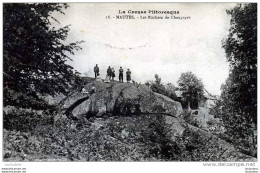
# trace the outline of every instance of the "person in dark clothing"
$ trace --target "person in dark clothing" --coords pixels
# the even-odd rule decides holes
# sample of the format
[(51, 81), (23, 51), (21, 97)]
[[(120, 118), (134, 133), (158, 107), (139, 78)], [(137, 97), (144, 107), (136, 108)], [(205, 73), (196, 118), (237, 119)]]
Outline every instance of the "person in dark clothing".
[(127, 82), (130, 82), (131, 80), (131, 71), (128, 69), (126, 73)]
[(111, 73), (112, 81), (114, 81), (115, 73), (115, 71), (113, 67), (111, 69), (112, 72)]
[(123, 82), (123, 71), (122, 67), (120, 67), (119, 72), (119, 82)]
[(110, 65), (107, 70), (107, 75), (109, 78), (110, 81), (112, 76), (112, 71), (110, 67)]
[(99, 68), (97, 63), (95, 67), (94, 66), (95, 79), (96, 79), (99, 73)]

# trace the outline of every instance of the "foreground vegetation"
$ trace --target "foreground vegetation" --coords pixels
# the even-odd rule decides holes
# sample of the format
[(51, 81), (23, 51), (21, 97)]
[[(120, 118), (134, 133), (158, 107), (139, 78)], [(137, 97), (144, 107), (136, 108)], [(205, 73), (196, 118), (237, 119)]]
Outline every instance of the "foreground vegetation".
[[(64, 117), (56, 107), (44, 99), (46, 95), (53, 96), (59, 93), (66, 95), (82, 86), (82, 80), (66, 61), (70, 59), (68, 55), (79, 49), (79, 42), (64, 45), (69, 31), (68, 26), (58, 29), (51, 27), (51, 20), (56, 21), (51, 15), (54, 11), (61, 13), (69, 6), (65, 4), (44, 4), (40, 3), (22, 4), (10, 4), (4, 4), (3, 11), (3, 37), (3, 53), (4, 67), (3, 71), (4, 109), (4, 160), (9, 161), (65, 160), (76, 161), (105, 161), (109, 160), (113, 161), (170, 160), (187, 161), (212, 160), (226, 160), (222, 155), (226, 152), (221, 146), (216, 144), (217, 138), (208, 139), (189, 126), (185, 126), (183, 135), (173, 138), (169, 133), (170, 129), (165, 122), (165, 117), (161, 115), (146, 115), (126, 117), (115, 115), (108, 117), (86, 119), (82, 117), (77, 121)], [(257, 158), (257, 135), (256, 131), (257, 123), (257, 29), (256, 21), (257, 4), (240, 4), (228, 12), (231, 16), (231, 26), (229, 35), (223, 42), (223, 48), (225, 49), (230, 66), (230, 73), (226, 82), (222, 87), (221, 99), (213, 109), (211, 114), (222, 119), (225, 130), (223, 133), (217, 133), (218, 136), (234, 145), (242, 152)], [(183, 73), (178, 83), (184, 93), (183, 97), (195, 110), (197, 106), (198, 99), (203, 93), (203, 84), (191, 72)], [(156, 75), (156, 81), (151, 84), (152, 91), (177, 99), (174, 86), (162, 84), (160, 78)], [(191, 112), (186, 112), (183, 116), (186, 121), (194, 126), (200, 128), (198, 121), (189, 118)]]
[(182, 135), (175, 135), (174, 137), (170, 127), (166, 122), (166, 117), (163, 115), (150, 115), (114, 116), (110, 117), (106, 116), (101, 118), (93, 117), (89, 119), (82, 117), (76, 121), (69, 119), (64, 115), (47, 116), (42, 112), (34, 112), (34, 116), (26, 110), (18, 116), (18, 112), (12, 111), (3, 118), (10, 121), (5, 123), (4, 136), (4, 160), (7, 161), (210, 161), (224, 161), (233, 158), (229, 155), (236, 155), (228, 150), (227, 146), (223, 146), (219, 145), (219, 137), (212, 135), (204, 135), (200, 132), (199, 128), (183, 124), (184, 129)]

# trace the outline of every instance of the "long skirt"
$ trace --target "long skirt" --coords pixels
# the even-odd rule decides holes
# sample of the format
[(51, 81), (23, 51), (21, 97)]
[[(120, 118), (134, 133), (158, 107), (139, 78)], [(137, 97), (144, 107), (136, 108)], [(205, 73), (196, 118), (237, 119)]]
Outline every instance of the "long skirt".
[(127, 81), (131, 81), (131, 75), (127, 75)]

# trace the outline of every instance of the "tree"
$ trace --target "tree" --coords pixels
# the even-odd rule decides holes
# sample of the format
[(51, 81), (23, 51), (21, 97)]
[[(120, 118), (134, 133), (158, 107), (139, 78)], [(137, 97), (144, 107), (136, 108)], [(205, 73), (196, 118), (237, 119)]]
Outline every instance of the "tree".
[[(252, 130), (252, 122), (257, 123), (257, 3), (250, 3), (248, 4), (239, 4), (235, 7), (227, 12), (231, 17), (229, 33), (227, 37), (223, 42), (223, 47), (226, 53), (227, 59), (230, 64), (230, 72), (225, 84), (222, 87), (222, 92), (221, 96), (222, 102), (222, 117), (228, 132), (232, 139), (236, 140), (236, 143), (243, 144), (246, 148), (252, 147), (256, 151), (256, 143), (254, 133)], [(254, 151), (250, 153), (253, 155)]]
[(69, 54), (74, 54), (74, 50), (78, 50), (81, 48), (77, 45), (81, 42), (71, 43), (66, 45), (64, 42), (66, 40), (69, 30), (69, 25), (59, 29), (57, 29), (50, 24), (54, 21), (58, 22), (52, 15), (52, 13), (57, 12), (64, 14), (62, 10), (67, 8), (68, 4), (44, 3), (7, 3), (3, 5), (3, 59), (4, 67), (3, 71), (4, 81), (4, 105), (12, 105), (24, 107), (37, 107), (37, 104), (43, 101), (40, 96), (44, 94), (49, 94), (53, 96), (57, 93), (67, 93), (70, 85), (77, 75), (74, 71), (72, 67), (66, 64), (66, 60), (70, 60)]
[(180, 91), (182, 91), (182, 95), (188, 104), (190, 103), (191, 108), (198, 108), (198, 104), (199, 100), (202, 96), (204, 92), (203, 88), (204, 88), (202, 81), (197, 78), (196, 75), (191, 72), (185, 72), (187, 73), (182, 73), (177, 83), (178, 83), (179, 87), (180, 87)]
[(223, 100), (228, 99), (232, 106), (235, 112), (240, 112), (249, 118), (254, 120), (255, 123), (257, 123), (256, 119), (257, 115), (257, 4), (253, 3), (248, 4), (239, 4), (234, 8), (226, 12), (231, 15), (230, 28), (228, 37), (223, 41), (223, 47), (225, 50), (228, 60), (230, 64), (230, 73), (229, 78), (226, 83), (226, 88), (222, 96)]

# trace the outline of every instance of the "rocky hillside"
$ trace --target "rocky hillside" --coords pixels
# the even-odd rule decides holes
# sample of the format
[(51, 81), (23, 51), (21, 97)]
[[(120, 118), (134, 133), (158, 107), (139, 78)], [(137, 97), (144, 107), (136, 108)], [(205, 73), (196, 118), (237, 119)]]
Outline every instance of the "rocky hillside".
[[(90, 94), (76, 91), (67, 97), (62, 99), (58, 105), (61, 112), (55, 113), (52, 117), (48, 119), (43, 113), (38, 113), (39, 121), (34, 121), (35, 127), (30, 120), (24, 122), (27, 128), (19, 129), (10, 129), (4, 130), (4, 160), (9, 161), (98, 161), (157, 161), (161, 160), (178, 161), (256, 161), (256, 158), (244, 154), (236, 150), (234, 146), (219, 137), (224, 130), (220, 120), (213, 117), (203, 108), (189, 112), (183, 110), (181, 104), (163, 95), (152, 92), (150, 88), (144, 85), (135, 85), (128, 83), (106, 83), (93, 81), (84, 87), (89, 92), (94, 85), (97, 90), (96, 93)], [(52, 120), (42, 124), (42, 119)], [(14, 112), (14, 118), (17, 113)]]

